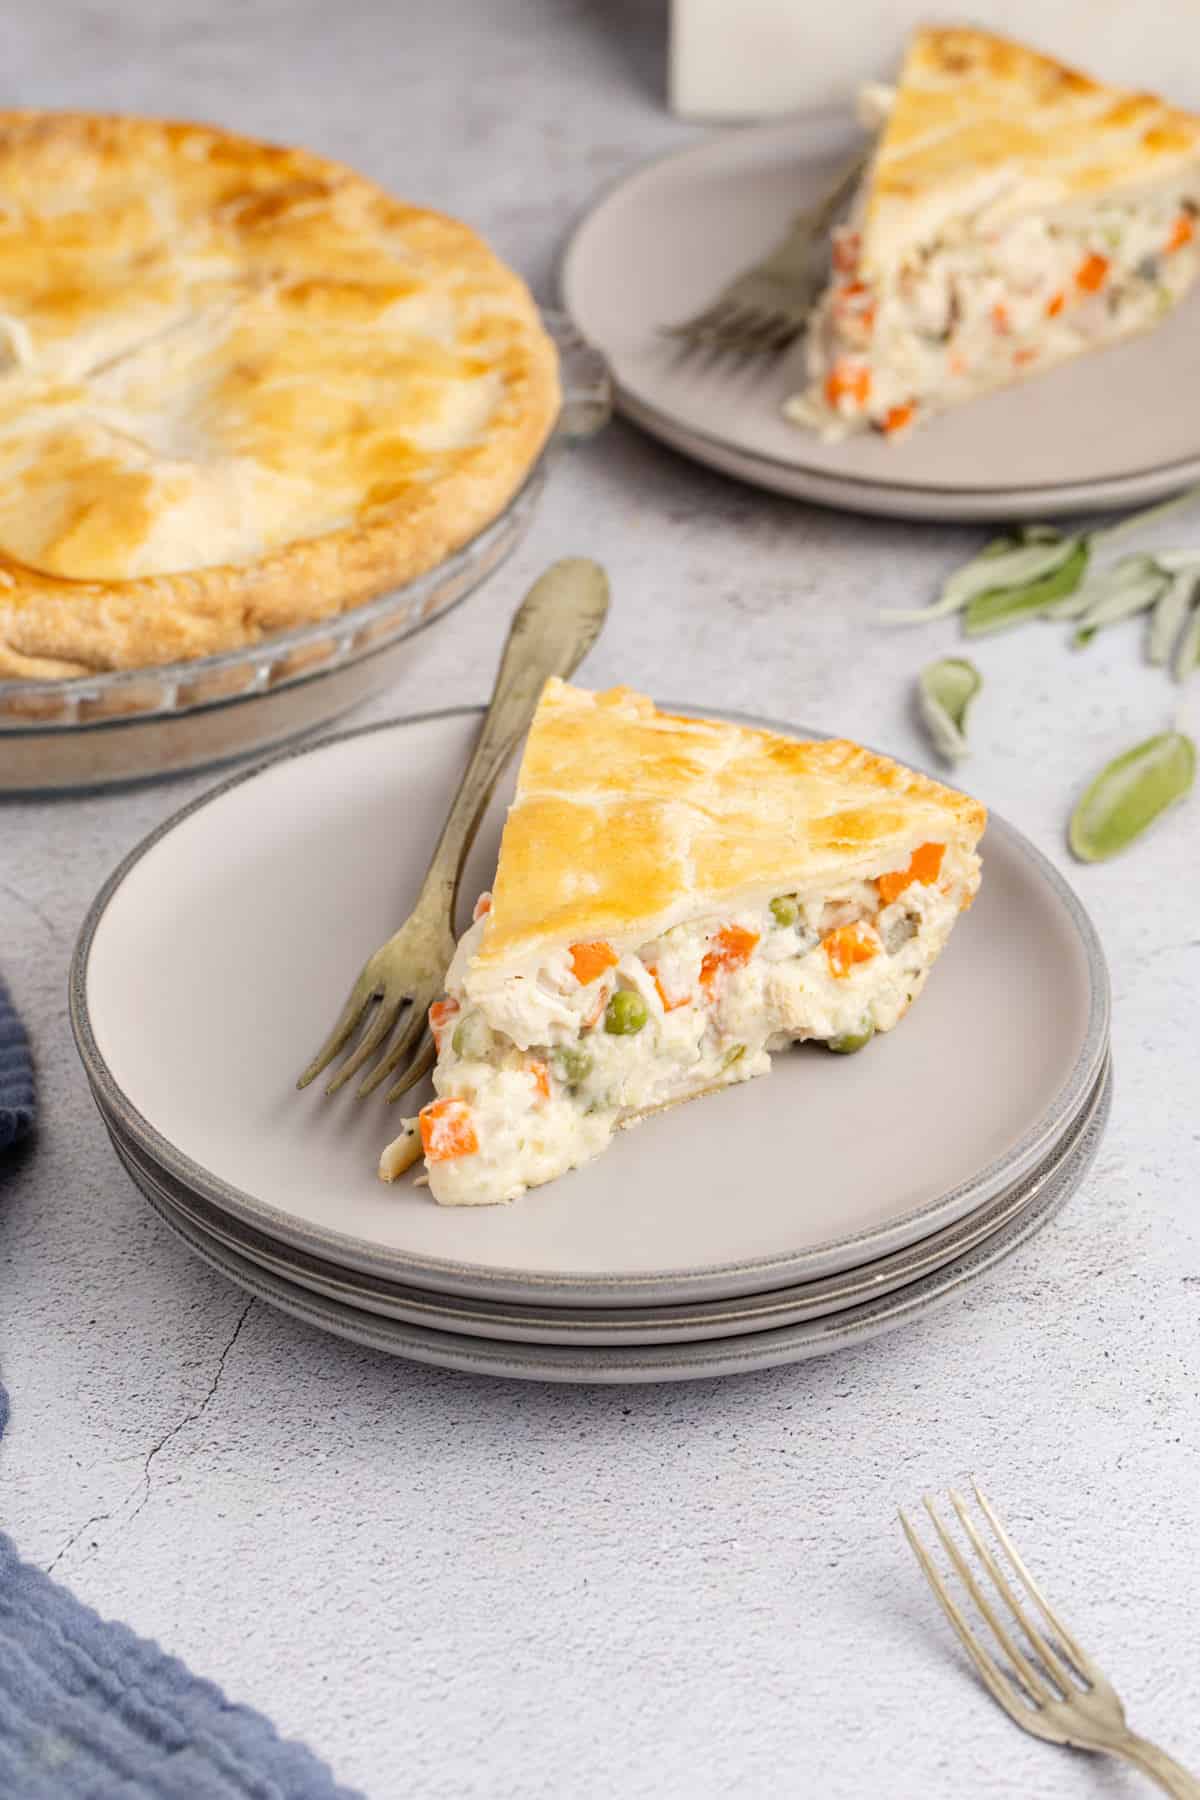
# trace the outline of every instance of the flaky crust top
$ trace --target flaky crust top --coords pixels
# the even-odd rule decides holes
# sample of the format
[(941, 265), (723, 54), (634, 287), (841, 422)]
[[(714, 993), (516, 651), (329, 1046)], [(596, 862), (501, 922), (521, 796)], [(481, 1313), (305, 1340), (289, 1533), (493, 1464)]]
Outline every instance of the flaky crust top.
[(63, 675), (206, 654), (338, 611), (421, 574), (482, 529), (511, 497), (544, 443), (558, 408), (557, 359), (525, 286), (466, 225), (403, 203), (350, 169), (303, 150), (277, 148), (200, 125), (66, 113), (7, 112), (0, 127), (0, 674)]
[(564, 944), (599, 937), (633, 948), (683, 920), (715, 914), (786, 892), (817, 895), (826, 886), (903, 867), (918, 843), (936, 841), (972, 847), (984, 829), (987, 813), (977, 801), (848, 741), (804, 741), (731, 723), (663, 714), (645, 697), (622, 687), (597, 695), (552, 678), (543, 692), (520, 769), (517, 793), (505, 826), (491, 908), (472, 968), (482, 977), (537, 962)]
[(995, 219), (1030, 210), (1058, 209), (1168, 179), (1200, 160), (1200, 120), (1152, 96), (1106, 86), (1016, 42), (971, 28), (922, 29), (912, 36), (894, 102), (868, 175), (863, 224), (863, 263), (873, 276), (884, 272), (912, 248), (934, 241), (950, 219), (987, 209)]

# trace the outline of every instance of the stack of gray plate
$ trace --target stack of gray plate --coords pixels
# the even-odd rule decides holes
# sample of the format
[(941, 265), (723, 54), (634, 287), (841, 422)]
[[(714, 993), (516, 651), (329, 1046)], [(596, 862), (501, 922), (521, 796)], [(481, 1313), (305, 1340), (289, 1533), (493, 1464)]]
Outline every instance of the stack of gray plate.
[[(89, 1080), (118, 1156), (164, 1221), (206, 1260), (248, 1290), (314, 1325), (390, 1352), (450, 1367), (537, 1379), (634, 1382), (729, 1373), (814, 1356), (916, 1319), (963, 1290), (1038, 1231), (1079, 1185), (1094, 1154), (1109, 1106), (1108, 983), (1095, 931), (1064, 881), (1016, 830), (993, 818), (984, 843), (985, 883), (910, 1017), (853, 1059), (806, 1048), (778, 1058), (772, 1075), (645, 1122), (589, 1167), (503, 1208), (441, 1209), (411, 1180), (385, 1187), (373, 1171), (395, 1120), (379, 1102), (295, 1092), (294, 1077), (328, 1027), (353, 972), (409, 906), (477, 725), (477, 713), (463, 710), (351, 733), (229, 781), (170, 821), (123, 864), (97, 899), (81, 936), (72, 976), (73, 1024)], [(501, 793), (481, 833), (464, 893), (489, 885), (506, 794)], [(406, 825), (396, 871), (381, 871), (380, 844), (397, 844), (396, 820)]]

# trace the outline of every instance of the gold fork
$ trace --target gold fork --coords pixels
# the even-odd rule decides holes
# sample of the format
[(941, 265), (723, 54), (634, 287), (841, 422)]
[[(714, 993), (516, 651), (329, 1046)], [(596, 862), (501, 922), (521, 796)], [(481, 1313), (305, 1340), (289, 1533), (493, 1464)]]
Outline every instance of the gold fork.
[(682, 340), (687, 347), (751, 355), (776, 353), (787, 347), (805, 327), (823, 277), (812, 270), (813, 253), (855, 185), (867, 162), (860, 153), (840, 171), (831, 187), (812, 208), (802, 212), (770, 254), (734, 279), (712, 302), (693, 317), (663, 329), (666, 335)]
[(465, 860), (498, 777), (528, 729), (544, 683), (551, 676), (569, 677), (597, 638), (608, 610), (608, 580), (600, 566), (588, 559), (572, 558), (553, 564), (532, 587), (512, 621), (489, 707), (412, 913), (398, 931), (367, 960), (325, 1045), (297, 1081), (303, 1089), (339, 1055), (374, 1004), (375, 1015), (357, 1046), (328, 1084), (326, 1092), (334, 1093), (386, 1044), (406, 1004), (410, 1010), (399, 1039), (359, 1086), (360, 1097), (372, 1092), (392, 1070), (405, 1066), (386, 1098), (393, 1101), (422, 1078), (433, 1064), (434, 1053), (427, 1029), (428, 1007), (438, 996), (455, 947), (453, 929), (455, 902)]
[[(1129, 1731), (1121, 1701), (1110, 1683), (1051, 1608), (1026, 1567), (990, 1502), (974, 1483), (975, 1498), (1028, 1597), (1035, 1604), (1043, 1622), (1036, 1622), (1008, 1579), (960, 1495), (951, 1489), (950, 1499), (961, 1526), (1009, 1616), (1008, 1626), (979, 1584), (958, 1544), (946, 1529), (928, 1495), (923, 1501), (941, 1544), (1008, 1662), (996, 1660), (978, 1639), (903, 1511), (899, 1515), (904, 1532), (930, 1585), (989, 1692), (1015, 1722), (1027, 1731), (1051, 1742), (1118, 1757), (1134, 1765), (1177, 1800), (1200, 1800), (1200, 1781), (1153, 1744)], [(1025, 1636), (1027, 1650), (1020, 1648), (1010, 1630), (1014, 1623)]]

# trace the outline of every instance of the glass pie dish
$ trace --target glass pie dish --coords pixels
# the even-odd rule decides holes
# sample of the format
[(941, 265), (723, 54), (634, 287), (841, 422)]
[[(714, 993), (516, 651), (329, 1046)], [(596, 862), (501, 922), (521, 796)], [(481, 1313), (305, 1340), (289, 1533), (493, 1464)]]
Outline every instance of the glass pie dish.
[(441, 619), (488, 578), (522, 540), (534, 516), (554, 459), (564, 446), (593, 435), (608, 419), (610, 407), (608, 368), (562, 314), (543, 311), (543, 320), (559, 351), (564, 401), (555, 431), (517, 493), (498, 516), (464, 547), (416, 580), (344, 613), (228, 651), (188, 661), (59, 680), (0, 680), (0, 794), (31, 794), (102, 788), (189, 771), (265, 751), (326, 724), (385, 689), (403, 668), (407, 642), (417, 632)]

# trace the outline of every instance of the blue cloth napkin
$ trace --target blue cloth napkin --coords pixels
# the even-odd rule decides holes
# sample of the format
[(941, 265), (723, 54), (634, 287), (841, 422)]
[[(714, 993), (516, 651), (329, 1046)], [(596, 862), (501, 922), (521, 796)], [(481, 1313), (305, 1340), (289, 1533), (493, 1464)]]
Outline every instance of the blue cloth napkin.
[[(120, 1623), (104, 1620), (35, 1566), (20, 1560), (11, 1541), (0, 1532), (0, 1795), (5, 1800), (362, 1800), (335, 1782), (330, 1770), (299, 1743), (282, 1740), (268, 1720), (250, 1709), (232, 1704), (214, 1684), (193, 1675), (183, 1664)], [(26, 1036), (0, 980), (0, 1156), (32, 1129), (35, 1113), (33, 1073)], [(7, 1421), (9, 1399), (0, 1386), (0, 1435)]]
[(26, 1033), (14, 1009), (6, 986), (0, 978), (0, 1153), (12, 1146), (32, 1129), (35, 1109), (33, 1072)]

